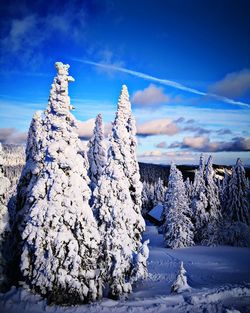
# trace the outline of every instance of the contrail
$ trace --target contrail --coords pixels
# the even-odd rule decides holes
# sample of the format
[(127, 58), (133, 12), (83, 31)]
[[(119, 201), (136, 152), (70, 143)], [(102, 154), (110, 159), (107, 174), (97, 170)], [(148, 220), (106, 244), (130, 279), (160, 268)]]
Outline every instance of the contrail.
[(239, 101), (236, 101), (232, 99), (222, 96), (211, 93), (207, 93), (199, 90), (187, 87), (179, 83), (169, 80), (165, 79), (161, 79), (147, 74), (116, 66), (107, 64), (99, 63), (91, 61), (78, 59), (74, 58), (73, 60), (79, 62), (92, 65), (103, 68), (121, 72), (129, 74), (146, 80), (157, 82), (163, 85), (165, 85), (181, 90), (195, 94), (203, 96), (211, 97), (220, 101), (226, 102), (227, 103), (246, 107), (250, 108), (250, 104)]

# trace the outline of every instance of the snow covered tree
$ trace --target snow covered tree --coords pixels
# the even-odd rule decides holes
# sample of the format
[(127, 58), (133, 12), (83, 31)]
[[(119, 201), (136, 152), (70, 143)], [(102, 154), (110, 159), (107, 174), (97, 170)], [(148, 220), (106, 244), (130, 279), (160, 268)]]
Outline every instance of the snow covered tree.
[(149, 204), (149, 196), (147, 190), (147, 183), (145, 182), (143, 182), (142, 197), (142, 212), (143, 216), (147, 216), (146, 215), (149, 210), (150, 205)]
[(133, 281), (136, 282), (143, 279), (146, 279), (148, 275), (147, 264), (147, 260), (149, 256), (149, 247), (148, 249), (149, 240), (145, 240), (138, 250), (137, 253), (134, 253), (133, 268), (131, 276)]
[(142, 211), (143, 215), (146, 215), (148, 211), (149, 211), (153, 208), (154, 202), (154, 185), (153, 185), (148, 182), (143, 181), (142, 200)]
[(156, 184), (155, 185), (155, 190), (154, 195), (155, 193), (154, 201), (154, 205), (157, 205), (159, 203), (163, 203), (164, 201), (164, 200), (166, 189), (164, 186), (163, 181), (161, 178), (158, 178), (158, 180)]
[(195, 242), (199, 243), (202, 241), (204, 228), (207, 225), (209, 217), (208, 213), (206, 209), (208, 204), (208, 201), (206, 195), (206, 188), (204, 176), (204, 169), (205, 167), (203, 155), (201, 155), (200, 160), (199, 168), (195, 171), (195, 175), (193, 184), (191, 202), (191, 206), (193, 217), (193, 221), (195, 229)]
[(90, 187), (92, 191), (94, 190), (97, 185), (105, 165), (106, 165), (107, 159), (106, 152), (106, 148), (104, 140), (104, 128), (101, 114), (98, 114), (95, 121), (95, 125), (92, 138), (89, 140), (88, 147), (88, 153), (87, 151), (89, 166), (89, 170), (88, 172), (90, 180)]
[[(88, 203), (90, 195), (89, 182), (86, 169), (83, 165), (84, 161), (80, 152), (81, 144), (76, 131), (76, 120), (70, 112), (72, 108), (68, 94), (68, 82), (75, 80), (68, 73), (69, 65), (65, 65), (60, 62), (55, 63), (57, 73), (52, 85), (47, 109), (38, 124), (41, 128), (39, 132), (30, 130), (30, 134), (26, 150), (27, 160), (32, 159), (31, 170), (32, 175), (40, 174), (33, 180), (33, 176), (29, 181), (28, 186), (23, 189), (23, 202), (21, 206), (23, 226), (20, 230), (21, 240), (21, 260), (20, 269), (25, 282), (35, 291), (48, 298), (49, 302), (61, 304), (74, 304), (94, 300), (101, 295), (101, 284), (97, 268), (98, 263), (100, 238), (95, 219)], [(30, 141), (34, 147), (29, 154)]]
[(224, 207), (225, 205), (225, 214), (227, 218), (234, 222), (241, 222), (247, 224), (245, 225), (250, 225), (250, 214), (249, 191), (249, 186), (245, 174), (245, 170), (241, 160), (237, 159), (236, 165), (232, 169), (232, 175), (228, 181), (228, 185), (224, 192), (226, 193), (224, 196), (225, 202)]
[[(123, 171), (123, 166), (115, 156), (112, 144), (108, 151), (108, 160), (107, 165), (104, 170), (98, 183), (98, 187), (94, 191), (94, 207), (96, 212), (101, 239), (103, 244), (101, 253), (103, 258), (100, 262), (102, 270), (102, 275), (103, 281), (109, 286), (109, 295), (114, 298), (118, 298), (125, 293), (129, 293), (132, 289), (132, 285), (134, 278), (138, 279), (137, 275), (141, 275), (143, 279), (146, 275), (146, 267), (143, 271), (142, 268), (145, 264), (145, 258), (137, 259), (137, 251), (141, 252), (141, 242), (138, 249), (134, 243), (134, 230), (133, 226), (136, 223), (137, 215), (133, 208), (133, 203), (129, 189), (129, 182)], [(134, 265), (133, 258), (143, 263)]]
[(205, 181), (206, 191), (207, 205), (206, 209), (208, 216), (208, 222), (203, 232), (203, 236), (202, 243), (208, 245), (214, 245), (219, 243), (220, 239), (220, 224), (222, 221), (221, 209), (221, 205), (219, 195), (219, 189), (216, 183), (215, 177), (215, 173), (213, 169), (212, 162), (212, 156), (209, 156), (206, 166), (205, 173)]
[[(29, 185), (33, 186), (34, 185), (39, 174), (41, 170), (44, 166), (44, 153), (42, 147), (43, 142), (45, 139), (43, 123), (42, 116), (42, 112), (38, 111), (34, 114), (31, 122), (29, 130), (28, 135), (25, 152), (26, 154), (26, 162), (23, 168), (17, 189), (17, 199), (18, 211), (23, 207), (23, 203), (26, 201), (27, 189)], [(23, 212), (17, 212), (24, 216)]]
[(2, 145), (3, 159), (3, 164), (4, 162), (3, 169), (4, 175), (9, 179), (10, 183), (10, 185), (6, 194), (6, 200), (8, 203), (9, 215), (10, 219), (10, 223), (11, 225), (12, 214), (15, 210), (14, 198), (15, 198), (16, 193), (16, 189), (25, 160), (25, 150), (23, 146), (22, 145), (4, 144)]
[(2, 145), (0, 142), (0, 291), (4, 291), (6, 287), (7, 282), (6, 267), (7, 263), (5, 249), (5, 241), (7, 237), (7, 233), (9, 232), (9, 217), (7, 205), (7, 201), (6, 201), (8, 189), (10, 186), (10, 181), (4, 176), (3, 169), (3, 156)]
[(176, 293), (181, 293), (185, 291), (190, 290), (190, 287), (187, 282), (186, 271), (184, 268), (183, 263), (184, 262), (181, 262), (179, 272), (177, 276), (175, 281), (171, 287), (171, 292)]
[(11, 231), (10, 235), (11, 249), (12, 256), (11, 257), (11, 265), (10, 278), (13, 284), (15, 284), (22, 279), (19, 269), (21, 252), (22, 233), (25, 227), (24, 218), (28, 212), (24, 211), (27, 210), (29, 206), (25, 205), (30, 188), (35, 185), (41, 171), (44, 166), (44, 152), (42, 148), (42, 142), (44, 142), (46, 137), (45, 136), (41, 111), (37, 111), (32, 118), (29, 129), (25, 152), (25, 161), (17, 187), (16, 195), (10, 200), (9, 205), (11, 207), (10, 212), (12, 212), (10, 217), (11, 223)]
[(219, 220), (220, 218), (220, 207), (219, 190), (215, 180), (215, 175), (212, 164), (212, 156), (209, 156), (206, 166), (205, 179), (206, 188), (207, 206), (207, 210), (209, 214), (211, 219)]
[(164, 237), (167, 247), (172, 248), (178, 248), (190, 246), (194, 245), (193, 236), (194, 236), (193, 231), (194, 231), (192, 222), (191, 221), (191, 212), (188, 205), (188, 201), (184, 183), (182, 175), (180, 171), (176, 167), (173, 162), (171, 165), (167, 191), (165, 200), (164, 205), (163, 217), (164, 223), (162, 228), (164, 233)]
[(220, 244), (224, 245), (228, 245), (240, 247), (250, 247), (250, 226), (246, 224), (239, 221), (235, 221), (233, 222), (229, 220), (225, 219), (223, 223), (221, 228), (220, 239)]
[(192, 183), (189, 178), (188, 176), (187, 179), (185, 181), (186, 192), (188, 197), (191, 198), (192, 192)]
[(185, 183), (184, 181), (187, 196), (188, 200), (188, 204), (190, 208), (191, 205), (192, 194), (192, 190), (193, 186), (192, 183), (189, 178), (189, 176), (185, 181)]
[(223, 212), (225, 209), (226, 204), (227, 200), (228, 190), (228, 185), (231, 174), (230, 175), (229, 171), (225, 170), (224, 177), (221, 184), (220, 194), (220, 198), (222, 209)]
[(136, 130), (135, 121), (131, 109), (127, 87), (123, 84), (118, 103), (118, 107), (115, 120), (113, 124), (111, 142), (113, 149), (113, 153), (115, 157), (122, 166), (122, 169), (129, 182), (129, 189), (133, 205), (132, 206), (136, 216), (133, 227), (134, 231), (133, 239), (136, 249), (140, 246), (142, 233), (145, 229), (145, 222), (141, 213), (142, 202), (141, 198), (142, 194), (142, 184), (140, 180), (139, 166), (137, 161), (136, 152), (137, 143), (136, 138)]

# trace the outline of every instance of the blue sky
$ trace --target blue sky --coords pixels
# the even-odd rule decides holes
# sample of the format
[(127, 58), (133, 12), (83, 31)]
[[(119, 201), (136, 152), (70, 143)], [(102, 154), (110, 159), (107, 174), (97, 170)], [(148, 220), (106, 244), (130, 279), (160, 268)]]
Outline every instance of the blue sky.
[(122, 84), (127, 83), (138, 128), (138, 155), (140, 162), (169, 163), (173, 160), (178, 164), (196, 163), (201, 152), (213, 155), (215, 163), (226, 164), (233, 164), (239, 155), (246, 164), (250, 165), (250, 46), (249, 42), (250, 24), (250, 1), (181, 1), (177, 0), (153, 1), (144, 0), (110, 1), (95, 1), (51, 1), (47, 3), (43, 1), (12, 1), (1, 3), (0, 18), (0, 141), (11, 143), (23, 143), (32, 116), (35, 111), (46, 107), (50, 86), (55, 74), (54, 63), (60, 61), (71, 64), (70, 73), (76, 80), (70, 87), (71, 102), (76, 108), (74, 114), (80, 122), (80, 134), (83, 139), (90, 135), (94, 117), (101, 111), (108, 128), (114, 118), (117, 100)]

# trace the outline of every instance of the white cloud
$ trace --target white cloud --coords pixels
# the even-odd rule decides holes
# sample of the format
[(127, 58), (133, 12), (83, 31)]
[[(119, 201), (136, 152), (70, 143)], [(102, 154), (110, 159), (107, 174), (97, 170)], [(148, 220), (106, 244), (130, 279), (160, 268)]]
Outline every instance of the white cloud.
[(201, 136), (199, 137), (184, 137), (183, 141), (183, 145), (196, 149), (200, 149), (207, 145), (209, 143), (209, 139), (207, 137), (203, 137)]
[(139, 90), (134, 93), (131, 100), (133, 102), (131, 103), (148, 106), (158, 104), (167, 103), (170, 101), (170, 97), (164, 94), (164, 90), (162, 87), (158, 87), (153, 84), (150, 84), (148, 87), (142, 90)]
[(142, 136), (148, 136), (164, 134), (167, 135), (172, 136), (178, 133), (180, 130), (170, 119), (166, 118), (164, 119), (152, 120), (144, 123), (137, 126), (137, 135)]

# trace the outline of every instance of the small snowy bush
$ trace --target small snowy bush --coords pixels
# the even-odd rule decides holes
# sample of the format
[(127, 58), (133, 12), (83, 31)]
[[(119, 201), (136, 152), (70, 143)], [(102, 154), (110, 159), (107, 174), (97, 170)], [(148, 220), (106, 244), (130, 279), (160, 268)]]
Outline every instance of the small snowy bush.
[(177, 276), (175, 281), (174, 282), (171, 287), (171, 292), (174, 293), (182, 293), (182, 292), (190, 290), (190, 287), (187, 282), (186, 271), (183, 266), (183, 262), (181, 262), (179, 272)]

